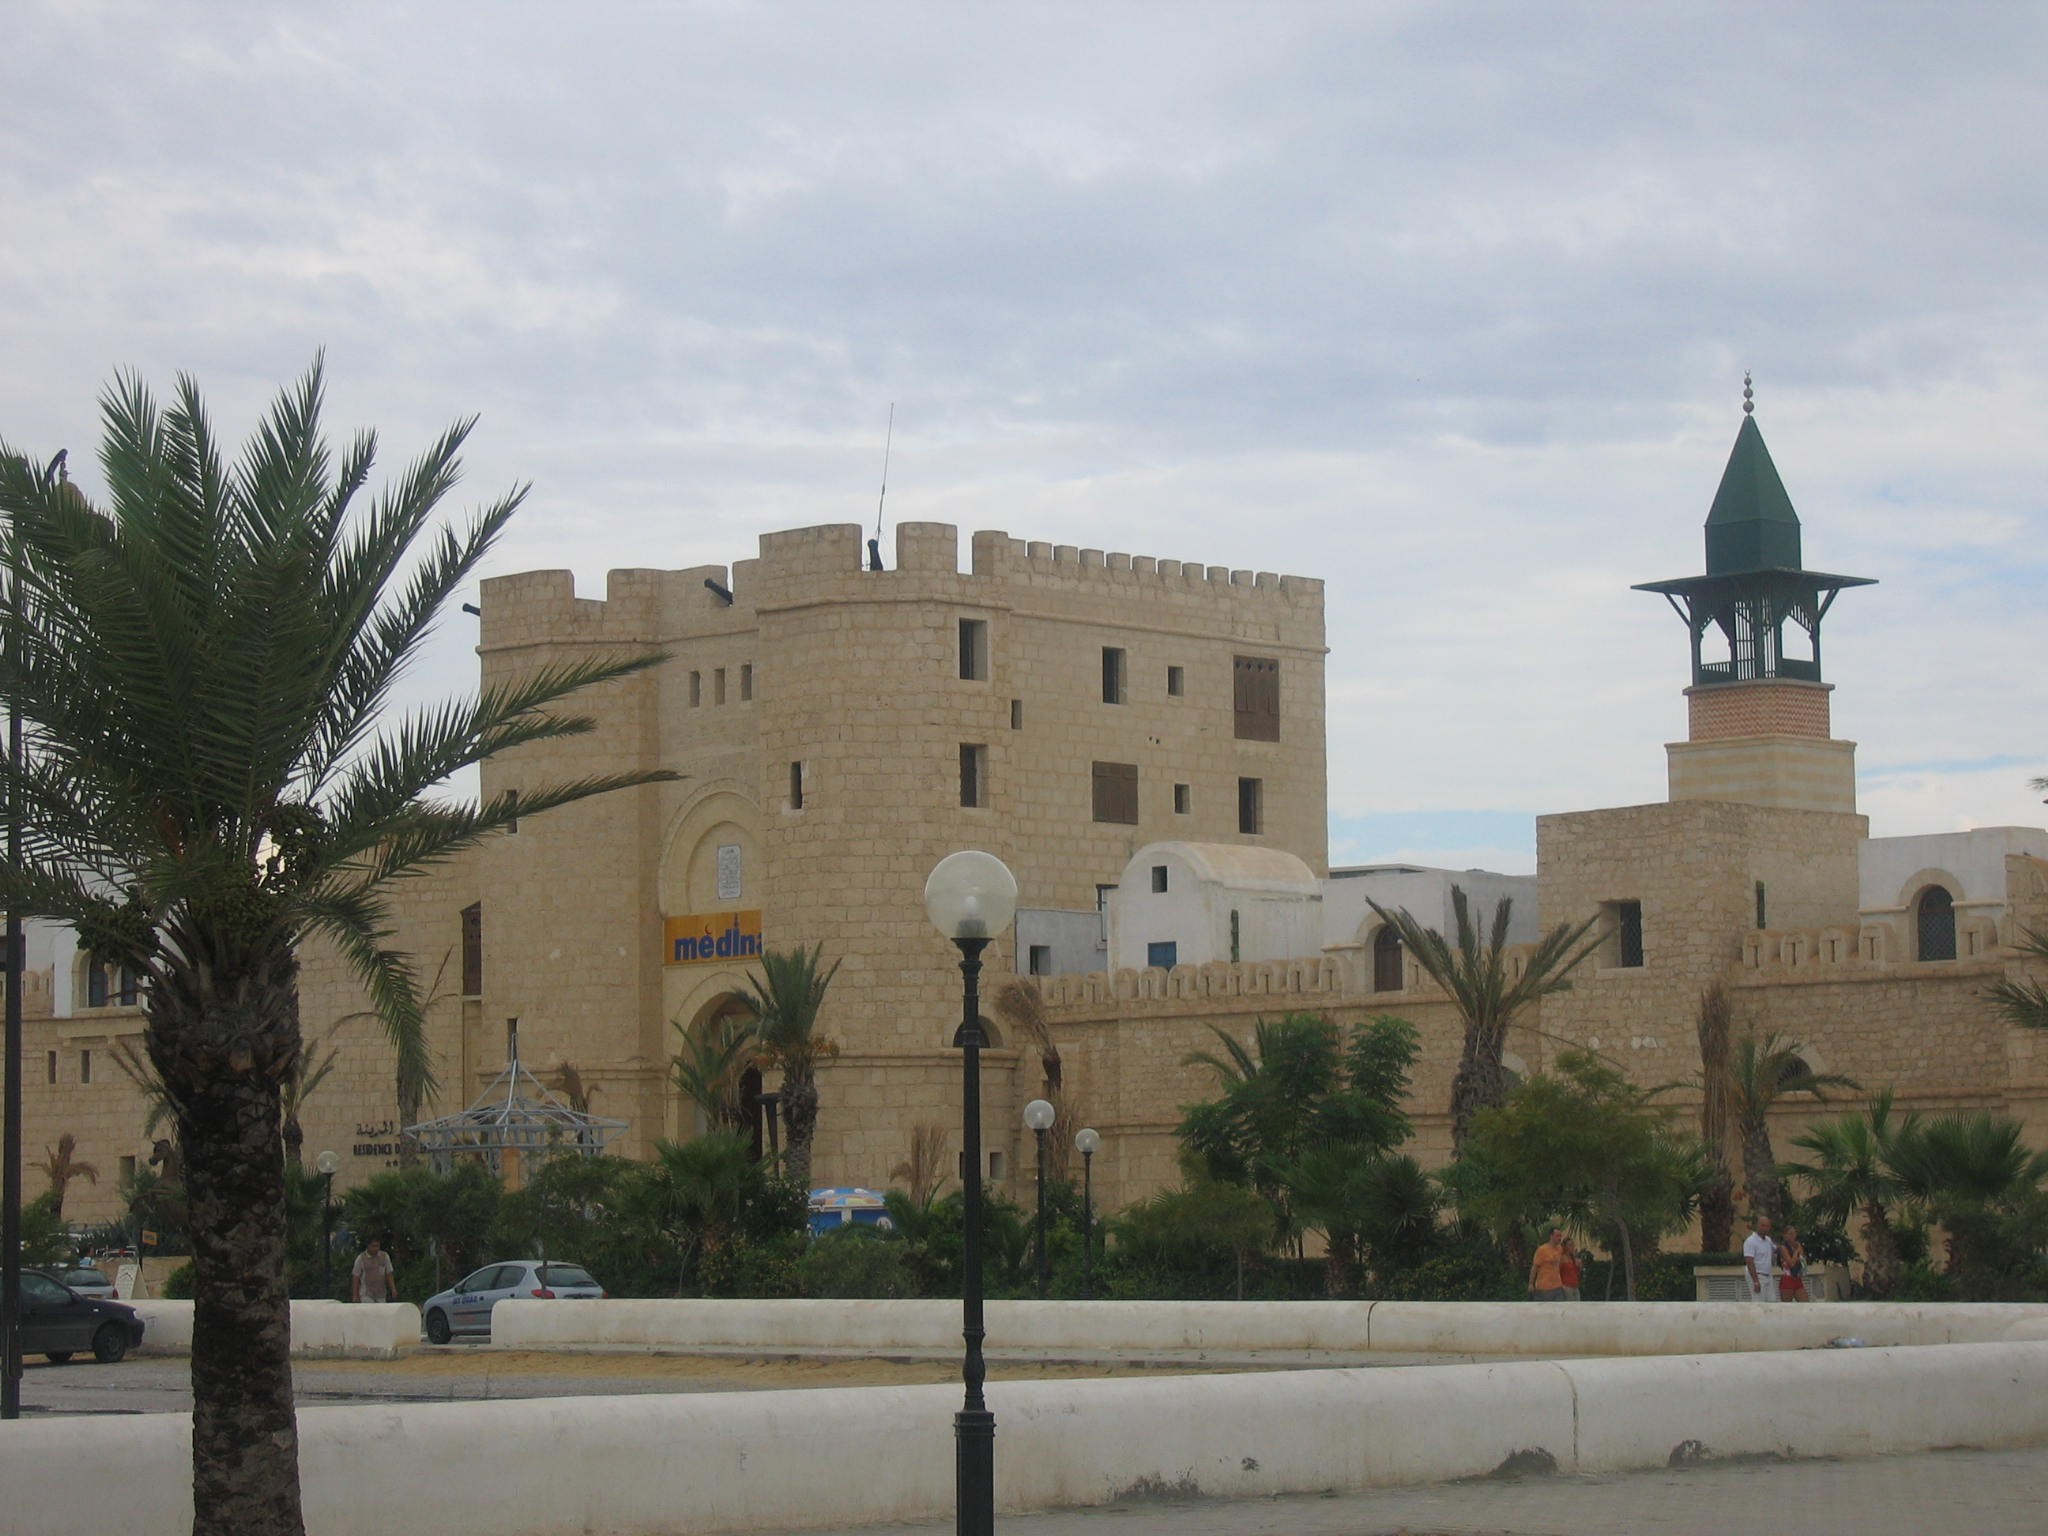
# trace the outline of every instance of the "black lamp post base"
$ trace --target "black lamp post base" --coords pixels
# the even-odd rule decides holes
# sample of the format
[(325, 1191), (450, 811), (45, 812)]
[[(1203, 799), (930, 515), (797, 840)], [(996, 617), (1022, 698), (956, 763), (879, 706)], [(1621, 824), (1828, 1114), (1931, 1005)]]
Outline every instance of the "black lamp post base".
[(956, 1450), (956, 1486), (957, 1536), (993, 1536), (994, 1525), (993, 1450), (995, 1419), (992, 1411), (963, 1409), (955, 1414)]

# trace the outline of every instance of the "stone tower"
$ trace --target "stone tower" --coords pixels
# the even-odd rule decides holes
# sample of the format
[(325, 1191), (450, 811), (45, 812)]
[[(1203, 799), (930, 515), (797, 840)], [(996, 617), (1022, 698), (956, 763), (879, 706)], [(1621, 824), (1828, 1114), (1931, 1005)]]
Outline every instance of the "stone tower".
[[(1706, 574), (1641, 584), (1635, 589), (1663, 593), (1690, 630), (1692, 670), (1687, 741), (1668, 744), (1669, 794), (1672, 801), (1703, 799), (1778, 808), (1847, 812), (1855, 811), (1854, 743), (1831, 738), (1829, 685), (1821, 679), (1820, 623), (1840, 591), (1871, 580), (1803, 569), (1800, 522), (1756, 423), (1746, 376), (1743, 421), (1705, 524)], [(1808, 656), (1788, 654), (1786, 643), (1804, 633)]]

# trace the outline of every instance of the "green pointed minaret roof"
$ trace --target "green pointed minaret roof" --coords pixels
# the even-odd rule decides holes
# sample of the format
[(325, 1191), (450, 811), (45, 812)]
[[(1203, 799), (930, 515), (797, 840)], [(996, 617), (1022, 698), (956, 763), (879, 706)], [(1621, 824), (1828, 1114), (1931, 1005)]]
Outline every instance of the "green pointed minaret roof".
[(1801, 536), (1799, 520), (1753, 415), (1745, 414), (1705, 525), (1706, 569), (1709, 576), (1768, 570), (1798, 570), (1801, 566)]
[[(1753, 417), (1753, 390), (1745, 374), (1741, 425), (1705, 525), (1706, 571), (1703, 575), (1637, 584), (1634, 589), (1662, 594), (1689, 627), (1695, 687), (1776, 679), (1820, 682), (1820, 622), (1842, 589), (1872, 584), (1871, 579), (1803, 569), (1800, 522)], [(1787, 626), (1806, 632), (1811, 642), (1810, 660), (1786, 654)], [(1701, 642), (1710, 629), (1725, 635), (1730, 653), (1724, 662), (1704, 655)]]

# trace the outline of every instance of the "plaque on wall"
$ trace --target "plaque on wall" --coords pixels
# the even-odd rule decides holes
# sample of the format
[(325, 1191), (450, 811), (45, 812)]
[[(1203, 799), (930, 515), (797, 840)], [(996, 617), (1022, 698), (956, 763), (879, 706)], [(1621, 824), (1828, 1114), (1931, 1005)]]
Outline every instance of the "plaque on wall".
[(737, 900), (742, 896), (742, 850), (740, 845), (720, 845), (717, 849), (717, 899), (722, 901)]

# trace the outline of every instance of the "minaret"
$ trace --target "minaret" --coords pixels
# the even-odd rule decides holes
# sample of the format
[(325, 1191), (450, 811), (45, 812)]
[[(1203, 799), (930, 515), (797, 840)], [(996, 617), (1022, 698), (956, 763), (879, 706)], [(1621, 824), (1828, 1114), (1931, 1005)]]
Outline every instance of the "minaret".
[[(1854, 744), (1830, 737), (1829, 685), (1821, 679), (1820, 622), (1840, 591), (1872, 580), (1802, 569), (1800, 522), (1753, 417), (1753, 389), (1746, 373), (1742, 423), (1705, 525), (1706, 575), (1640, 584), (1636, 589), (1662, 593), (1689, 628), (1692, 656), (1688, 740), (1667, 745), (1670, 799), (1732, 801), (1779, 808), (1855, 812)], [(1808, 637), (1810, 658), (1786, 654), (1787, 627)]]

